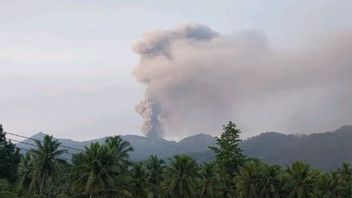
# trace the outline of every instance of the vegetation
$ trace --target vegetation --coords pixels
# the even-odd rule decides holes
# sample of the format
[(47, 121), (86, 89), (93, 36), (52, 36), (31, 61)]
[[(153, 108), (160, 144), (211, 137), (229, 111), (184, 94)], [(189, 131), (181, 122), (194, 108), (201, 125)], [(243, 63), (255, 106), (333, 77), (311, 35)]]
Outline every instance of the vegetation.
[[(15, 182), (18, 165), (21, 157), (18, 149), (16, 149), (15, 145), (11, 143), (12, 142), (6, 140), (5, 133), (4, 133), (2, 125), (0, 125), (0, 179), (6, 179), (7, 182), (11, 183)], [(6, 181), (4, 180), (0, 180), (1, 181)]]
[(352, 197), (352, 168), (347, 164), (343, 164), (339, 169), (329, 172), (322, 172), (312, 168), (308, 164), (298, 161), (286, 167), (269, 165), (257, 159), (251, 159), (244, 156), (238, 145), (240, 141), (239, 137), (240, 131), (233, 122), (229, 122), (224, 128), (222, 135), (217, 140), (217, 146), (210, 148), (215, 152), (216, 160), (212, 162), (197, 164), (195, 160), (186, 155), (177, 155), (170, 159), (164, 161), (156, 156), (151, 156), (146, 161), (138, 162), (131, 162), (128, 155), (133, 149), (130, 144), (118, 136), (107, 138), (104, 144), (93, 143), (81, 152), (72, 156), (69, 160), (63, 158), (63, 153), (70, 154), (60, 143), (51, 136), (47, 136), (41, 141), (36, 141), (36, 146), (21, 157), (16, 146), (9, 141), (0, 126), (0, 197), (53, 198), (112, 198), (116, 197), (155, 198), (198, 198), (227, 197), (250, 198), (277, 198), (281, 197), (298, 198), (322, 197), (327, 198)]

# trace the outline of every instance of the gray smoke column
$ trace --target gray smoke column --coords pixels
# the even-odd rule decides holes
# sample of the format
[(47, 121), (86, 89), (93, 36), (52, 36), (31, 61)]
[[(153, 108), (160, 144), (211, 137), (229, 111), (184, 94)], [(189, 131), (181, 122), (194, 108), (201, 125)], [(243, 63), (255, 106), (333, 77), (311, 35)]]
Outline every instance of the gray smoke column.
[(145, 99), (140, 102), (136, 107), (136, 111), (142, 116), (144, 120), (144, 124), (142, 128), (143, 132), (150, 137), (158, 138), (163, 136), (164, 135), (163, 126), (162, 128), (161, 114), (160, 107), (157, 100), (152, 98), (149, 91), (147, 90), (146, 89), (145, 98)]
[[(159, 57), (163, 57), (165, 59), (172, 60), (172, 55), (170, 49), (172, 43), (178, 40), (182, 40), (187, 39), (190, 41), (194, 40), (195, 41), (210, 40), (217, 34), (205, 26), (197, 25), (190, 25), (188, 26), (179, 27), (177, 30), (172, 31), (152, 33), (146, 35), (144, 41), (135, 45), (134, 50), (142, 56), (141, 62), (146, 61)], [(148, 86), (145, 93), (145, 97), (136, 107), (137, 112), (143, 116), (144, 122), (142, 130), (147, 136), (154, 137), (160, 137), (164, 136), (163, 119), (163, 115), (162, 108), (159, 103), (159, 99), (153, 91), (155, 88)], [(140, 81), (148, 85), (148, 79), (139, 78)]]
[(351, 78), (352, 70), (352, 35), (350, 31), (340, 31), (317, 38), (309, 48), (303, 48), (295, 50), (278, 50), (271, 47), (263, 33), (259, 31), (244, 31), (231, 35), (221, 35), (202, 25), (192, 24), (178, 27), (173, 30), (152, 32), (145, 35), (134, 47), (134, 51), (140, 55), (140, 61), (134, 70), (134, 74), (138, 81), (146, 86), (145, 97), (135, 109), (143, 116), (144, 122), (143, 131), (146, 135), (154, 137), (180, 137), (200, 132), (214, 134), (219, 134), (222, 125), (229, 120), (237, 122), (244, 132), (244, 136), (249, 136), (262, 131), (275, 130), (291, 132), (324, 131), (352, 123), (352, 82)]

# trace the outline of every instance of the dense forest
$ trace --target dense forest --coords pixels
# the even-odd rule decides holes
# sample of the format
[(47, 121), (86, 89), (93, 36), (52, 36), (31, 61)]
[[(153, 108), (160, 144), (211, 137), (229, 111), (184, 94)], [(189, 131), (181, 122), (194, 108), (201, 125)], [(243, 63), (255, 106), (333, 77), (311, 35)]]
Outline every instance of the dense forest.
[(311, 168), (308, 164), (298, 161), (286, 167), (269, 165), (257, 159), (247, 158), (239, 147), (240, 140), (240, 131), (234, 123), (230, 122), (224, 126), (222, 135), (217, 138), (217, 146), (211, 148), (215, 154), (216, 158), (213, 162), (199, 164), (193, 159), (186, 155), (177, 155), (167, 160), (160, 159), (156, 156), (150, 156), (146, 161), (136, 162), (130, 160), (129, 155), (133, 150), (129, 142), (123, 140), (120, 136), (108, 137), (104, 144), (93, 143), (77, 154), (72, 154), (72, 159), (62, 159), (62, 153), (70, 153), (70, 148), (63, 147), (59, 141), (48, 135), (41, 141), (37, 140), (35, 148), (28, 151), (25, 155), (21, 155), (19, 149), (10, 140), (6, 139), (6, 134), (0, 126), (0, 198), (20, 197), (29, 198), (85, 198), (144, 197), (157, 198), (161, 197), (172, 198), (214, 197), (267, 198), (290, 197), (295, 198), (318, 197), (334, 198), (343, 197), (352, 197), (352, 169), (349, 164), (342, 164), (340, 168), (329, 172), (324, 172)]

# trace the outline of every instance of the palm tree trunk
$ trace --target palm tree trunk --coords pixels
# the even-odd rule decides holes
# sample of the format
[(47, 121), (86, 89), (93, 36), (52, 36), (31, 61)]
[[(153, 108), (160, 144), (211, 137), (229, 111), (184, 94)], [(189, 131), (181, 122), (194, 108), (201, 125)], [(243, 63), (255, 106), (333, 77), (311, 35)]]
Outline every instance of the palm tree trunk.
[(44, 184), (44, 174), (41, 179), (40, 189), (39, 190), (39, 194), (42, 195), (42, 191)]

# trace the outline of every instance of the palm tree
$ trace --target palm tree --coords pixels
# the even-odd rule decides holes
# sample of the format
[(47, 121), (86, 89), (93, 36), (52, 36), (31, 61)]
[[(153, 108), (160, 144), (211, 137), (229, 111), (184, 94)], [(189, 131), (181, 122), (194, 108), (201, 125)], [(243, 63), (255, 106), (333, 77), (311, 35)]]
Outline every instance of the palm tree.
[(282, 187), (282, 176), (281, 178), (282, 173), (280, 167), (278, 166), (271, 166), (264, 164), (261, 173), (261, 177), (262, 179), (260, 189), (260, 197), (265, 198), (279, 198), (281, 193)]
[(30, 154), (28, 153), (26, 153), (22, 158), (20, 163), (19, 166), (18, 172), (20, 177), (18, 183), (20, 187), (27, 189), (29, 189), (29, 186), (31, 182), (31, 176), (33, 168), (32, 166), (33, 166)]
[(217, 172), (219, 176), (219, 192), (218, 197), (223, 198), (230, 198), (234, 197), (235, 191), (235, 189), (233, 185), (233, 180), (232, 176), (227, 173), (223, 168), (218, 167), (218, 163), (217, 165), (218, 169)]
[[(60, 171), (62, 160), (59, 159), (59, 156), (65, 152), (65, 150), (59, 149), (61, 143), (56, 140), (51, 136), (46, 135), (43, 140), (43, 142), (39, 141), (35, 141), (37, 148), (35, 149), (31, 149), (28, 156), (24, 160), (21, 166), (22, 170), (20, 170), (23, 179), (30, 179), (29, 187), (31, 192), (36, 193), (36, 191), (39, 195), (44, 196), (44, 190), (54, 183), (56, 177)], [(50, 197), (47, 193), (46, 197)], [(24, 182), (26, 180), (21, 180)], [(50, 193), (51, 192), (45, 192)]]
[(298, 161), (292, 164), (290, 168), (289, 166), (286, 171), (286, 183), (285, 188), (287, 195), (287, 197), (292, 198), (308, 198), (312, 197), (317, 190), (317, 182), (319, 178), (319, 171), (310, 169), (310, 166), (302, 162)]
[(147, 197), (148, 193), (147, 190), (148, 182), (147, 177), (148, 177), (146, 168), (144, 166), (141, 162), (133, 165), (131, 172), (131, 177), (130, 186), (133, 198), (143, 198)]
[(132, 164), (131, 163), (129, 160), (129, 152), (133, 151), (133, 149), (130, 144), (129, 142), (125, 141), (120, 137), (122, 136), (115, 136), (111, 137), (108, 137), (105, 142), (108, 147), (112, 150), (114, 158), (114, 160), (116, 164), (116, 166), (122, 170), (127, 171), (127, 167)]
[(344, 196), (347, 197), (351, 197), (352, 195), (352, 170), (351, 166), (347, 163), (343, 163), (342, 168), (339, 168), (337, 171), (338, 175), (339, 174), (343, 181), (344, 191)]
[(85, 196), (89, 196), (89, 198), (100, 198), (107, 197), (124, 196), (128, 196), (129, 194), (124, 183), (127, 181), (126, 174), (121, 168), (125, 169), (125, 167), (121, 167), (121, 164), (126, 163), (118, 160), (117, 156), (121, 156), (116, 148), (120, 145), (113, 147), (110, 145), (101, 145), (98, 143), (92, 143), (89, 147), (85, 147), (85, 152), (80, 153), (74, 156), (73, 161), (73, 169), (71, 177), (74, 178), (72, 186), (72, 190), (76, 195)]
[(251, 160), (244, 163), (236, 177), (234, 178), (236, 193), (237, 197), (244, 198), (254, 197), (267, 198), (279, 198), (281, 193), (282, 185), (281, 174), (281, 170), (279, 166), (270, 166), (264, 163), (259, 160)]
[(148, 182), (150, 186), (150, 189), (152, 194), (152, 198), (156, 198), (159, 197), (160, 185), (163, 181), (164, 179), (163, 175), (165, 167), (164, 164), (166, 163), (155, 155), (151, 155), (146, 161), (146, 166), (148, 173)]
[(196, 162), (191, 158), (185, 155), (175, 155), (170, 164), (167, 168), (166, 172), (166, 176), (167, 180), (163, 183), (163, 190), (167, 197), (180, 197), (185, 198), (194, 197), (194, 191), (193, 187), (195, 183), (198, 176), (198, 166)]
[(344, 190), (345, 184), (342, 176), (337, 172), (330, 172), (332, 173), (327, 173), (322, 176), (320, 180), (320, 184), (319, 186), (320, 188), (319, 197), (326, 198), (335, 197), (333, 198), (345, 197), (344, 194)]
[(237, 197), (242, 198), (255, 198), (259, 197), (260, 193), (260, 187), (262, 184), (261, 178), (262, 164), (259, 163), (255, 161), (249, 161), (245, 163), (240, 168), (238, 173), (236, 177), (234, 178), (236, 193)]
[(209, 198), (216, 197), (217, 195), (217, 193), (219, 181), (216, 171), (216, 164), (214, 163), (204, 163), (204, 164), (200, 166), (200, 172), (199, 191), (199, 196), (203, 198)]

